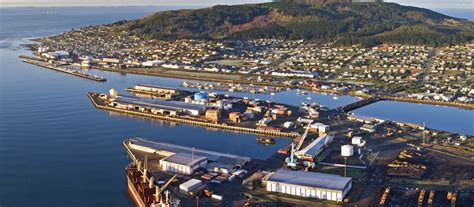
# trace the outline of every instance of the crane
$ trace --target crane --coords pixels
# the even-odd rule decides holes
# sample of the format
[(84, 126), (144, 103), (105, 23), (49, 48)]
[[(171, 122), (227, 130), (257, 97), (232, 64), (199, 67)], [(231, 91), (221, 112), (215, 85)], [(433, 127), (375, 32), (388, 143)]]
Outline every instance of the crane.
[(296, 147), (296, 151), (298, 151), (302, 146), (308, 134), (310, 127), (312, 123), (312, 122), (313, 121), (309, 122), (304, 133), (300, 138), (298, 145)]
[[(156, 201), (162, 203), (161, 196), (161, 194), (172, 181), (176, 178), (177, 174), (174, 175), (160, 188), (159, 189), (157, 184), (155, 187), (155, 194), (154, 194)], [(167, 201), (164, 203), (168, 203), (168, 198)]]

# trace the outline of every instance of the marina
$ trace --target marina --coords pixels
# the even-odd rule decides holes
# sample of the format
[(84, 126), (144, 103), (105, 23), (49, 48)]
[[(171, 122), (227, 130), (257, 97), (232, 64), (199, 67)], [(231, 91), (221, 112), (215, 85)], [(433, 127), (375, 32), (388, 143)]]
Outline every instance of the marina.
[(194, 88), (202, 90), (218, 91), (241, 92), (247, 92), (253, 94), (259, 93), (260, 94), (267, 94), (276, 93), (285, 90), (281, 87), (267, 86), (250, 84), (230, 83), (222, 83), (218, 82), (214, 83), (208, 83), (194, 82), (184, 81), (182, 84), (183, 87), (190, 88)]

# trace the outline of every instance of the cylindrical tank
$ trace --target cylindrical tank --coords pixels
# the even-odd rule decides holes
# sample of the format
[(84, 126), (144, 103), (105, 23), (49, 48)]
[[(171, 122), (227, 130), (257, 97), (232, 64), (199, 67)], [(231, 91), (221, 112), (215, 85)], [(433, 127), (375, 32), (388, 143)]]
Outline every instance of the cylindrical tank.
[(199, 93), (195, 93), (194, 96), (194, 100), (199, 101), (203, 100), (207, 100), (208, 98), (208, 94), (206, 93), (201, 92)]
[(109, 91), (109, 95), (113, 98), (117, 97), (118, 96), (118, 92), (115, 88), (111, 88)]
[(341, 148), (341, 156), (348, 157), (352, 156), (354, 153), (354, 149), (352, 145), (342, 145)]

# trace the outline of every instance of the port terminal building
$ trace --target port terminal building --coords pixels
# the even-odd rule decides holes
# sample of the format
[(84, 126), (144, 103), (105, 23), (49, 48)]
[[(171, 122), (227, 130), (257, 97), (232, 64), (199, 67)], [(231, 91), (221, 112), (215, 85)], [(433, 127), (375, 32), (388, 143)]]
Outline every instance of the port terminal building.
[(322, 152), (327, 145), (333, 141), (333, 137), (329, 135), (324, 135), (317, 138), (317, 139), (313, 141), (304, 148), (296, 152), (295, 155), (300, 159), (308, 160), (312, 160)]
[(350, 190), (352, 187), (352, 178), (342, 177), (338, 175), (303, 171), (294, 171), (283, 169), (277, 171), (268, 175), (264, 178), (264, 182), (266, 182), (266, 190), (270, 192), (274, 192), (292, 195), (301, 197), (314, 198), (341, 202)]

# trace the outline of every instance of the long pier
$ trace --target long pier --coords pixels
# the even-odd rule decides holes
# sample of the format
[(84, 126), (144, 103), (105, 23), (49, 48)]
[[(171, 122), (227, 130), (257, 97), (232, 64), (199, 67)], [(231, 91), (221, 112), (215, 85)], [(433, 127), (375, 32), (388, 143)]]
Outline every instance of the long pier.
[(55, 67), (44, 63), (42, 63), (39, 61), (34, 61), (30, 59), (24, 59), (23, 62), (34, 65), (49, 69), (60, 72), (72, 75), (83, 78), (95, 81), (101, 82), (105, 82), (107, 79), (103, 77), (101, 77), (94, 75), (80, 72), (80, 71), (69, 69), (59, 67)]
[(246, 127), (232, 126), (224, 124), (204, 122), (202, 121), (192, 120), (182, 117), (173, 117), (162, 115), (143, 112), (121, 109), (105, 105), (98, 104), (95, 97), (99, 94), (92, 92), (87, 93), (89, 98), (95, 107), (102, 110), (112, 111), (144, 117), (156, 119), (185, 124), (217, 129), (236, 132), (261, 135), (265, 135), (279, 137), (295, 138), (300, 136), (299, 133), (271, 131)]

